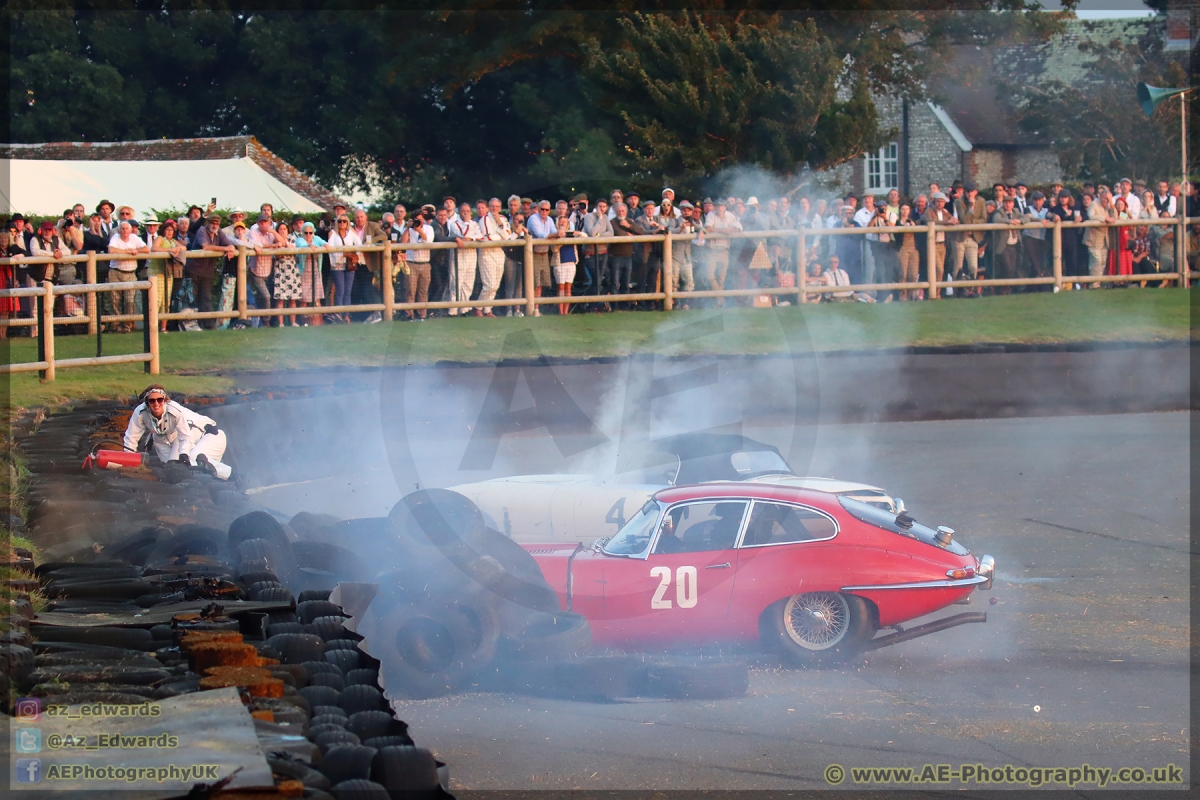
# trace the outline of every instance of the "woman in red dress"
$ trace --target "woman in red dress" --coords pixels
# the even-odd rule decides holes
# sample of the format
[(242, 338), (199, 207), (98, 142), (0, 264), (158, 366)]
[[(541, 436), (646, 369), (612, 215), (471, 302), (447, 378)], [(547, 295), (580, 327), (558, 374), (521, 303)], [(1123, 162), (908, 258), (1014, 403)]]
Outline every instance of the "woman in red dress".
[[(1132, 253), (1129, 248), (1129, 240), (1130, 226), (1109, 228), (1110, 234), (1110, 245), (1106, 275), (1133, 275)], [(1114, 202), (1115, 217), (1118, 221), (1131, 219), (1126, 202), (1123, 198), (1117, 197)]]
[[(18, 246), (14, 246), (13, 237), (9, 231), (0, 231), (0, 256), (10, 258), (14, 255), (24, 255), (24, 250)], [(14, 268), (9, 265), (0, 265), (0, 288), (5, 290), (17, 288)], [(6, 320), (19, 311), (19, 302), (17, 298), (2, 297), (0, 301), (0, 320)], [(0, 339), (7, 339), (7, 325), (0, 326)]]

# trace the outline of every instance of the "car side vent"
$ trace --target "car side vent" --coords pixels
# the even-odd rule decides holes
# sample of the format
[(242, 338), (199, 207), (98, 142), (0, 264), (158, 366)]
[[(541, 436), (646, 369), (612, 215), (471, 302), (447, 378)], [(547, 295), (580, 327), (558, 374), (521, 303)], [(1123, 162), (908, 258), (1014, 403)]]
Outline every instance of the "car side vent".
[(903, 513), (896, 516), (895, 520), (895, 524), (903, 530), (908, 530), (912, 528), (915, 523), (915, 519)]

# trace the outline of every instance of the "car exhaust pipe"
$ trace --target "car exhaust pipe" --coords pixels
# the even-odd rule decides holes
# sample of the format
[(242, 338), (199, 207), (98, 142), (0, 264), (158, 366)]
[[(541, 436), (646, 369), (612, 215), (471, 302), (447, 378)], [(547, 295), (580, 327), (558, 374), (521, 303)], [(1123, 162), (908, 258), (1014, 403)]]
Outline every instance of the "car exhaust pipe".
[(934, 621), (909, 629), (889, 634), (872, 640), (863, 648), (863, 652), (868, 652), (961, 625), (973, 623), (985, 623), (988, 615), (984, 612), (966, 612), (949, 617)]

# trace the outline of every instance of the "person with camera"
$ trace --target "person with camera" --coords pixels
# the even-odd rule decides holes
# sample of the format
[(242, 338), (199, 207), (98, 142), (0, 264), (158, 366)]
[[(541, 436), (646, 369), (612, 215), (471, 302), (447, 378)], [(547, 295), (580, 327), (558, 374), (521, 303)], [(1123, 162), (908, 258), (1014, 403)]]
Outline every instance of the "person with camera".
[[(406, 251), (406, 261), (409, 272), (407, 283), (406, 303), (427, 303), (429, 299), (429, 291), (431, 279), (431, 251), (427, 249), (411, 249)], [(432, 205), (427, 205), (417, 212), (402, 234), (401, 244), (431, 243), (434, 238), (434, 230), (427, 217), (434, 209)], [(408, 320), (424, 321), (428, 310), (421, 308), (408, 310), (405, 315)]]
[[(519, 299), (523, 293), (523, 251), (518, 248), (505, 248), (505, 258), (502, 285), (502, 299)], [(522, 202), (520, 197), (514, 194), (507, 199), (507, 220), (512, 238), (523, 238), (525, 234), (524, 223), (526, 216), (521, 209)], [(507, 316), (523, 316), (523, 311), (517, 306), (508, 306), (503, 313)]]
[(67, 209), (57, 225), (57, 233), (73, 254), (82, 252), (83, 246), (83, 228), (82, 221), (76, 218), (74, 209)]
[[(694, 291), (694, 280), (692, 258), (692, 241), (684, 239), (672, 241), (672, 270), (677, 289), (684, 292)], [(685, 236), (691, 234), (703, 234), (695, 216), (696, 210), (689, 201), (684, 200), (679, 205), (680, 217), (671, 217), (667, 228), (675, 236)], [(689, 306), (686, 300), (677, 306), (687, 311)]]

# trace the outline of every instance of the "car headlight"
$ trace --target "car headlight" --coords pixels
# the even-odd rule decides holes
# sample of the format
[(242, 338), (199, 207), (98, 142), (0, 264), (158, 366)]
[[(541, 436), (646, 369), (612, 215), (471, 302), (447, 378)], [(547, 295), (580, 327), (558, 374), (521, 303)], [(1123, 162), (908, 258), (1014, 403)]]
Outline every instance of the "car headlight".
[(984, 555), (979, 560), (979, 565), (976, 569), (976, 574), (987, 577), (987, 582), (977, 587), (982, 590), (990, 590), (994, 581), (995, 565), (995, 561), (993, 557), (989, 555)]

